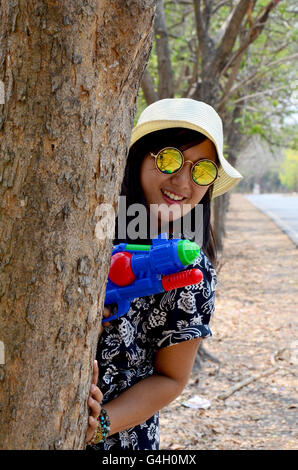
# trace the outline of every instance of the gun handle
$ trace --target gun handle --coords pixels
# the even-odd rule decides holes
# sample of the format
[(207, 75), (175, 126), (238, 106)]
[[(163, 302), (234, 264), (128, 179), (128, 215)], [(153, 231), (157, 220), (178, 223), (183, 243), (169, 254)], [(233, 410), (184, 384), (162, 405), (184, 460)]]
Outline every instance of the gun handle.
[(118, 308), (117, 313), (109, 317), (103, 319), (102, 322), (103, 323), (111, 321), (120, 317), (126, 314), (128, 311), (130, 307), (130, 301), (126, 300), (125, 300), (118, 303)]

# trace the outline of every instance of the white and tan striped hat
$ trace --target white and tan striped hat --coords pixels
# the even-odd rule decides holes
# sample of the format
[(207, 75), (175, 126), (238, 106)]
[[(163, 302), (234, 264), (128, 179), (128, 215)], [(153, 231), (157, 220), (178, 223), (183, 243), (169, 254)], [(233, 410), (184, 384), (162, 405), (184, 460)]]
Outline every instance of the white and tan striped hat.
[(222, 121), (220, 117), (213, 107), (203, 102), (187, 98), (171, 98), (159, 100), (150, 105), (142, 112), (132, 133), (130, 146), (144, 136), (152, 132), (168, 128), (179, 127), (195, 130), (205, 135), (213, 142), (216, 148), (220, 163), (219, 168), (219, 178), (215, 181), (214, 185), (212, 198), (222, 195), (236, 185), (243, 177), (226, 159), (223, 154), (223, 130)]

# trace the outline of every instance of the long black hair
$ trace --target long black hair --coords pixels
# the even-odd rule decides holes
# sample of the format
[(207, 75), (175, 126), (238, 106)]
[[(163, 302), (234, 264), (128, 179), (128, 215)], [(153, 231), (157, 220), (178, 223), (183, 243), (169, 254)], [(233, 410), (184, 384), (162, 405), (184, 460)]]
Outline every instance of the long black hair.
[[(140, 171), (142, 163), (146, 155), (150, 152), (156, 153), (163, 148), (169, 146), (179, 148), (184, 147), (184, 150), (200, 143), (207, 139), (206, 136), (196, 131), (182, 128), (171, 128), (151, 133), (138, 140), (131, 148), (128, 155), (124, 176), (121, 189), (121, 196), (126, 196), (126, 206), (137, 203), (147, 206), (140, 182)], [(211, 201), (213, 189), (213, 185), (211, 185), (200, 202), (203, 206), (203, 243), (201, 247), (213, 265), (216, 266), (216, 247), (214, 235), (211, 223)], [(122, 242), (131, 243), (151, 244), (151, 240), (149, 234), (144, 238), (136, 240), (131, 240), (128, 235), (123, 239), (118, 238), (118, 216), (116, 222), (114, 245)], [(190, 218), (191, 222), (191, 231), (194, 233), (196, 229), (195, 224), (195, 208), (191, 210)], [(185, 238), (192, 239), (187, 234), (182, 234), (181, 238)], [(129, 216), (125, 219), (129, 223)], [(147, 227), (150, 227), (148, 222)]]

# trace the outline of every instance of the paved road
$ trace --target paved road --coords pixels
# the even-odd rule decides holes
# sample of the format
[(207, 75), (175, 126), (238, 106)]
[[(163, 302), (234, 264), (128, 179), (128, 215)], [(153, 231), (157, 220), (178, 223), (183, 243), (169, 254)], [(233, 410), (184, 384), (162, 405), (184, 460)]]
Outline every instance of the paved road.
[(272, 219), (289, 237), (298, 249), (298, 196), (295, 196), (279, 194), (248, 194), (244, 196), (253, 204)]

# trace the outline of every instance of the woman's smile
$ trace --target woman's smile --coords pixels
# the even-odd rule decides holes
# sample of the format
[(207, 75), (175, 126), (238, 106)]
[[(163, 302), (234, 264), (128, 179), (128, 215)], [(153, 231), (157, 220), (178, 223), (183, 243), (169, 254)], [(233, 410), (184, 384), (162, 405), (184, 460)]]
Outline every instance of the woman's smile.
[(186, 198), (186, 197), (173, 191), (174, 190), (162, 189), (161, 190), (162, 194), (164, 199), (166, 203), (171, 204), (181, 204), (183, 200), (187, 199)]

